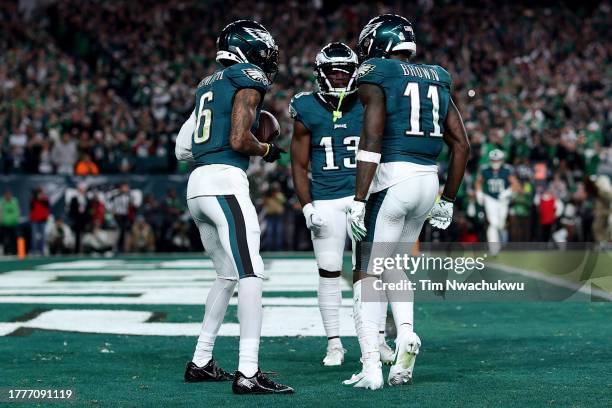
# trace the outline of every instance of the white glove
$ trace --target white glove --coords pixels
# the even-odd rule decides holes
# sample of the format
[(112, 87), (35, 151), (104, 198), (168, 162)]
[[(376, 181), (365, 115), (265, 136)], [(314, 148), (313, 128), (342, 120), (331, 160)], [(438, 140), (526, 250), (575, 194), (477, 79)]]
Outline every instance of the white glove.
[(503, 190), (499, 195), (499, 199), (503, 201), (507, 201), (511, 199), (512, 195), (512, 192), (511, 188), (510, 188)]
[(365, 238), (367, 230), (364, 223), (365, 213), (365, 202), (358, 201), (354, 200), (350, 206), (347, 212), (350, 226), (351, 230), (351, 234), (354, 240), (358, 242)]
[(481, 191), (483, 190), (477, 190), (476, 193), (476, 200), (478, 204), (482, 206), (484, 203), (484, 193)]
[(442, 229), (446, 229), (450, 224), (452, 220), (453, 212), (453, 203), (442, 199), (440, 199), (433, 207), (430, 213), (430, 217), (429, 221), (431, 225), (437, 228)]
[(302, 210), (306, 221), (307, 228), (317, 234), (324, 225), (325, 225), (325, 221), (321, 218), (316, 209), (312, 204), (313, 203), (309, 203), (304, 206)]

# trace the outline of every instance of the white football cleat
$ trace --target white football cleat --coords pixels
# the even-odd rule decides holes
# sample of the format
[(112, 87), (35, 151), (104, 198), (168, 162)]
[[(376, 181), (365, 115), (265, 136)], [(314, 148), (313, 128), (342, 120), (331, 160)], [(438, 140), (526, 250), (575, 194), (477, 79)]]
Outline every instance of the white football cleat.
[(397, 355), (395, 363), (391, 366), (388, 378), (388, 384), (392, 386), (407, 384), (411, 382), (415, 361), (419, 351), (421, 344), (420, 338), (413, 332), (408, 332), (400, 339), (396, 339), (396, 351)]
[(352, 385), (357, 388), (363, 388), (373, 390), (382, 389), (384, 383), (382, 371), (382, 366), (380, 361), (367, 361), (363, 363), (362, 371), (357, 374), (353, 374), (351, 378), (343, 382), (344, 385)]
[(344, 360), (344, 356), (347, 350), (340, 346), (335, 346), (333, 347), (328, 347), (326, 356), (323, 360), (323, 366), (338, 366), (342, 364)]

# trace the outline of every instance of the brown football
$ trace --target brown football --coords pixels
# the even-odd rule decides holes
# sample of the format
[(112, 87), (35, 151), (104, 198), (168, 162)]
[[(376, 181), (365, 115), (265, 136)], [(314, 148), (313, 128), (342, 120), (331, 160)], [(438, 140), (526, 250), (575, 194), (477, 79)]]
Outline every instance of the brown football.
[(255, 133), (255, 137), (262, 143), (270, 143), (274, 141), (280, 134), (280, 127), (279, 123), (275, 117), (268, 111), (262, 110), (259, 117), (259, 125)]

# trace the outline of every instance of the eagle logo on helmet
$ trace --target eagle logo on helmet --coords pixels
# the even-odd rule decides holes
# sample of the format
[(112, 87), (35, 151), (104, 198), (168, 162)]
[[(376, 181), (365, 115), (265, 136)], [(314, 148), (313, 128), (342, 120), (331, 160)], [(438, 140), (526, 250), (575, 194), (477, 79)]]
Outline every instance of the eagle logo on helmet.
[(365, 26), (361, 32), (358, 41), (360, 42), (371, 34), (374, 33), (379, 26), (383, 24), (380, 21), (375, 23), (370, 23)]
[(270, 33), (265, 30), (257, 28), (247, 27), (245, 27), (244, 30), (255, 38), (265, 43), (268, 47), (272, 48), (276, 45)]

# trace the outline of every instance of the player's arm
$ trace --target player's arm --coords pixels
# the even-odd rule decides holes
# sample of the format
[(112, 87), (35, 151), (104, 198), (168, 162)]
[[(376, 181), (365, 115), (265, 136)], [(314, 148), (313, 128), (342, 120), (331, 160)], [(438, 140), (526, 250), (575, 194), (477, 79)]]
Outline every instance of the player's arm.
[(264, 156), (270, 152), (271, 144), (260, 143), (252, 133), (251, 129), (256, 118), (256, 111), (261, 99), (261, 93), (255, 89), (245, 88), (238, 91), (235, 96), (231, 116), (230, 145), (232, 149), (249, 156)]
[(373, 178), (377, 169), (379, 162), (386, 117), (386, 109), (385, 96), (383, 91), (379, 86), (371, 84), (361, 84), (358, 91), (360, 99), (364, 107), (362, 134), (360, 138), (357, 161), (355, 200), (360, 201), (365, 201)]
[(185, 121), (180, 130), (176, 139), (175, 148), (175, 155), (178, 160), (189, 161), (193, 160), (193, 155), (191, 149), (193, 133), (194, 133), (196, 124), (195, 109), (191, 114), (189, 118)]
[(470, 147), (465, 128), (460, 114), (452, 98), (449, 101), (449, 107), (445, 122), (445, 131), (443, 137), (450, 150), (450, 159), (447, 178), (443, 192), (442, 197), (454, 201), (458, 190), (462, 181), (470, 153)]
[(380, 161), (383, 135), (386, 117), (386, 104), (383, 90), (377, 85), (366, 83), (359, 85), (358, 91), (360, 99), (364, 107), (363, 124), (357, 156), (356, 184), (354, 200), (349, 210), (350, 227), (354, 241), (361, 241), (366, 235), (366, 229), (364, 221), (365, 215), (365, 202), (372, 181)]
[[(467, 134), (460, 114), (451, 97), (449, 101), (448, 112), (445, 121), (445, 131), (443, 136), (445, 143), (449, 146), (450, 156), (447, 178), (442, 195), (431, 211), (429, 223), (436, 228), (444, 229), (448, 228), (452, 220), (453, 210), (453, 205), (458, 190), (462, 181), (470, 152), (469, 142), (467, 138)], [(479, 194), (477, 191), (477, 201)]]
[(323, 226), (325, 222), (312, 203), (312, 197), (310, 191), (310, 184), (308, 176), (308, 168), (310, 160), (310, 151), (311, 133), (300, 120), (295, 120), (293, 135), (291, 143), (291, 162), (292, 174), (296, 193), (301, 204), (307, 227), (314, 232), (318, 234), (318, 229)]
[(312, 198), (310, 192), (310, 184), (308, 176), (308, 168), (310, 160), (310, 151), (311, 133), (301, 121), (294, 120), (293, 135), (290, 148), (291, 154), (291, 167), (295, 190), (301, 204), (304, 206), (312, 202)]

